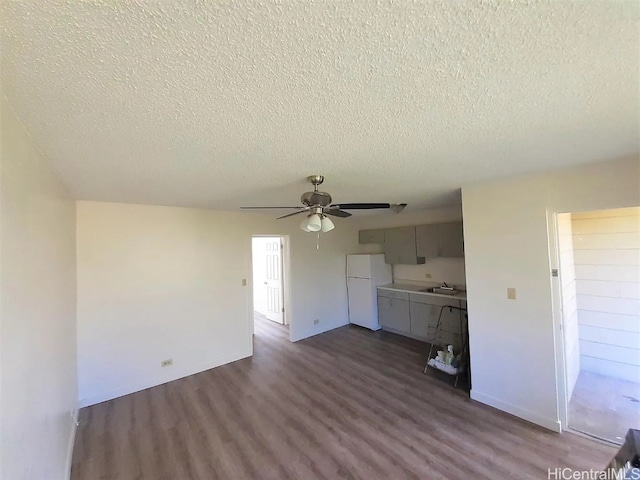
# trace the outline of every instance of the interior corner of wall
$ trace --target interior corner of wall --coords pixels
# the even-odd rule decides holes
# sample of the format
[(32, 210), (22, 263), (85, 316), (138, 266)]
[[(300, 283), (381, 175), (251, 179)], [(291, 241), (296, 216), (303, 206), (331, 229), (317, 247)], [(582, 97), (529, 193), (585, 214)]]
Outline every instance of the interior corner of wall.
[(472, 389), (469, 395), (471, 399), (520, 418), (537, 425), (541, 426), (557, 433), (561, 433), (561, 424), (559, 418), (551, 418), (547, 416), (513, 404), (497, 398)]

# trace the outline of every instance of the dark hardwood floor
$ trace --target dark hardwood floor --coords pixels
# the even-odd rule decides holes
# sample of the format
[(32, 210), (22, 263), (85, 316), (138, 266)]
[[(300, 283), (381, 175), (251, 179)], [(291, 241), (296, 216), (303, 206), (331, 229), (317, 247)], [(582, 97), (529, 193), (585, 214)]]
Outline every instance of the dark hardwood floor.
[(547, 468), (566, 467), (583, 470), (604, 467), (615, 453), (615, 448), (569, 433), (558, 435), (468, 399), (467, 394), (436, 378), (422, 373), (426, 354), (424, 343), (383, 332), (374, 333), (351, 325), (293, 344), (289, 342), (287, 328), (272, 322), (256, 320), (255, 353), (253, 357), (81, 410), (71, 473), (74, 480), (300, 479), (504, 479), (547, 479)]

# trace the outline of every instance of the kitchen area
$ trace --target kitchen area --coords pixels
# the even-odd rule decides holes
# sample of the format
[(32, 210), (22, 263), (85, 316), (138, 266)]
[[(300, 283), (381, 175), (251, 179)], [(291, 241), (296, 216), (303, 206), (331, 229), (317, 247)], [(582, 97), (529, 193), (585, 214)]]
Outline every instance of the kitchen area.
[(364, 253), (347, 256), (347, 279), (350, 319), (351, 323), (376, 331), (381, 330), (424, 342), (424, 373), (432, 372), (456, 386), (468, 390), (470, 385), (466, 297), (464, 274), (464, 251), (462, 221), (445, 222), (383, 228), (365, 229), (359, 231), (359, 242)]

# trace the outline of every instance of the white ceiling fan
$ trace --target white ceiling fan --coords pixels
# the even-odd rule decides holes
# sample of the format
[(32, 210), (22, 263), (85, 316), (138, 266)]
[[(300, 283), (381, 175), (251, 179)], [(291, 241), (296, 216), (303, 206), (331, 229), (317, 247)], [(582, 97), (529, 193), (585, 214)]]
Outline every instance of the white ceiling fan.
[(396, 213), (400, 212), (406, 207), (406, 203), (393, 204), (387, 203), (348, 203), (332, 204), (332, 198), (329, 193), (319, 191), (319, 185), (323, 184), (324, 178), (322, 175), (311, 175), (306, 178), (314, 187), (313, 191), (303, 193), (300, 199), (303, 206), (289, 207), (256, 206), (250, 207), (241, 207), (241, 209), (295, 209), (295, 212), (277, 217), (277, 219), (285, 218), (302, 213), (306, 213), (307, 215), (300, 225), (301, 229), (307, 232), (327, 232), (335, 228), (334, 222), (327, 216), (333, 216), (345, 218), (353, 215), (345, 210), (391, 209)]

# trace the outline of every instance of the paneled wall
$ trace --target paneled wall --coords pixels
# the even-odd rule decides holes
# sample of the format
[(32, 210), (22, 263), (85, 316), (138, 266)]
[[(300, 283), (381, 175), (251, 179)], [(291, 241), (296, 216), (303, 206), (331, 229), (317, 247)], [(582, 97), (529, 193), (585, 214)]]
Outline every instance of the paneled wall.
[(581, 368), (586, 371), (612, 376), (626, 380), (640, 382), (640, 207), (572, 214), (572, 221), (577, 300), (580, 337)]

